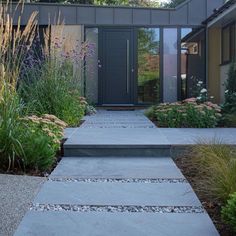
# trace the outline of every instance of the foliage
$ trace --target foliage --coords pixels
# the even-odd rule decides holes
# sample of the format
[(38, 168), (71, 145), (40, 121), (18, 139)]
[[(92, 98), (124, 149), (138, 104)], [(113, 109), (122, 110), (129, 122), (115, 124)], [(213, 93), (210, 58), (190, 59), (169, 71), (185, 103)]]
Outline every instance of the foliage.
[[(24, 118), (24, 113), (27, 113), (28, 108), (20, 97), (17, 90), (19, 83), (19, 79), (22, 74), (22, 69), (26, 69), (24, 63), (32, 45), (35, 36), (37, 23), (36, 18), (37, 13), (32, 13), (24, 29), (21, 28), (21, 15), (15, 20), (18, 25), (13, 27), (13, 18), (14, 12), (11, 12), (11, 7), (8, 2), (0, 5), (0, 90), (0, 168), (10, 171), (14, 171), (17, 167), (26, 170), (38, 170), (43, 171), (50, 167), (54, 161), (56, 153), (59, 147), (59, 141), (62, 137), (62, 123), (65, 124), (54, 117), (53, 123), (46, 123), (46, 117), (39, 118), (35, 124), (30, 117)], [(18, 5), (23, 8), (22, 4)]]
[(214, 198), (223, 202), (226, 202), (230, 194), (236, 193), (236, 149), (226, 145), (221, 144), (219, 141), (215, 140), (211, 142), (207, 142), (203, 140), (197, 145), (193, 149), (192, 156), (193, 154), (193, 165), (199, 166), (199, 170), (201, 175), (204, 179), (204, 183), (202, 185), (203, 190)]
[[(78, 76), (79, 72), (75, 69), (81, 67), (84, 58), (92, 56), (94, 51), (93, 45), (88, 42), (84, 42), (81, 46), (78, 42), (72, 49), (66, 39), (51, 33), (49, 35), (45, 34), (45, 38), (51, 38), (50, 44), (46, 44), (42, 50), (44, 51), (44, 58), (37, 60), (37, 63), (28, 63), (33, 65), (27, 71), (25, 78), (21, 82), (19, 90), (22, 98), (30, 109), (30, 113), (41, 115), (46, 113), (54, 115), (67, 123), (71, 126), (77, 126), (82, 118), (84, 114), (86, 106), (84, 99), (80, 96), (82, 84), (82, 80)], [(63, 25), (59, 25), (53, 32), (56, 34), (63, 32)], [(64, 51), (66, 47), (68, 51)]]
[(21, 95), (23, 99), (29, 108), (31, 113), (41, 115), (46, 113), (48, 114), (52, 114), (56, 116), (70, 125), (74, 126), (78, 125), (80, 121), (84, 114), (84, 106), (80, 102), (80, 93), (78, 88), (72, 88), (73, 84), (73, 78), (69, 73), (70, 69), (66, 66), (59, 66), (51, 61), (46, 61), (48, 62), (44, 62), (38, 73), (37, 69), (34, 73), (37, 77), (32, 81), (25, 81), (21, 83), (20, 89)]
[(56, 154), (60, 147), (60, 142), (63, 138), (63, 130), (67, 125), (66, 123), (60, 120), (56, 116), (46, 114), (41, 117), (34, 116), (25, 117), (21, 119), (24, 127), (25, 133), (21, 140), (24, 151), (24, 155), (22, 157), (24, 168), (31, 170), (33, 169), (43, 171), (49, 168), (55, 162), (55, 158)]
[(185, 1), (186, 0), (172, 0), (169, 2), (162, 5), (165, 7), (170, 8), (174, 8)]
[(37, 14), (36, 12), (33, 12), (23, 30), (22, 31), (21, 24), (21, 18), (16, 19), (17, 24), (15, 27), (13, 24), (13, 17), (9, 14), (15, 14), (11, 12), (11, 6), (8, 2), (4, 4), (1, 0), (0, 7), (0, 88), (2, 85), (2, 83), (8, 83), (16, 87), (20, 72), (23, 60), (27, 52), (31, 46), (33, 41), (37, 24), (36, 18)]
[(187, 99), (182, 102), (170, 103), (165, 103), (152, 107), (148, 112), (149, 117), (154, 118), (154, 119), (159, 127), (168, 127), (172, 128), (176, 127), (195, 128), (210, 128), (216, 126), (221, 115), (220, 113), (221, 111), (219, 106), (210, 102), (206, 102), (204, 103), (198, 104), (196, 98), (190, 98), (192, 99)]
[[(99, 5), (116, 5), (137, 6), (152, 7), (156, 7), (160, 6), (160, 5), (158, 0), (154, 1), (146, 0), (56, 0), (53, 2), (66, 3), (84, 4)], [(39, 0), (39, 2), (51, 2), (48, 0)]]
[(227, 202), (226, 206), (222, 208), (222, 217), (225, 222), (230, 225), (235, 232), (236, 232), (236, 192), (232, 194), (231, 194), (228, 201)]
[(227, 82), (226, 80), (225, 102), (223, 105), (223, 109), (224, 113), (236, 113), (236, 63), (232, 63), (229, 70)]
[(236, 113), (229, 114), (225, 113), (225, 115), (224, 113), (221, 120), (221, 124), (224, 126), (229, 127), (236, 127)]
[(18, 157), (23, 155), (23, 149), (22, 144), (20, 140), (21, 134), (22, 129), (21, 128), (20, 116), (22, 115), (23, 109), (23, 105), (18, 96), (13, 86), (6, 82), (2, 82), (0, 93), (0, 161), (1, 165), (7, 166), (7, 169), (14, 168), (15, 163)]

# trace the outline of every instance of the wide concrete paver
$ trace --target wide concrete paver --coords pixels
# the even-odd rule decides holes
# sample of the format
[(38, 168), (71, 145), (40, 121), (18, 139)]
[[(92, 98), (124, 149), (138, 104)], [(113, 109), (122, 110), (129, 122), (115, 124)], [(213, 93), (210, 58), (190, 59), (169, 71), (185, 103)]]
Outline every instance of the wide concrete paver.
[(73, 236), (217, 236), (218, 234), (213, 224), (207, 214), (164, 214), (142, 213), (121, 213), (117, 214), (111, 213), (86, 213), (64, 212), (28, 212), (15, 235), (16, 236), (24, 236), (28, 235), (33, 236), (40, 236), (44, 235), (51, 236), (53, 235), (58, 236), (66, 236), (64, 235)]
[(98, 182), (94, 183), (64, 182), (59, 182), (47, 181), (42, 188), (40, 192), (35, 199), (33, 203), (64, 204), (93, 205), (121, 205), (130, 206), (128, 205), (143, 206), (202, 206), (189, 184), (185, 183), (109, 183), (104, 183)]
[(124, 157), (109, 157), (111, 158), (103, 157), (67, 157), (62, 160), (54, 171), (51, 175), (51, 177), (63, 177), (69, 176), (73, 177), (90, 178), (151, 178), (184, 178), (181, 172), (170, 157), (159, 158), (151, 157), (144, 157), (146, 158), (139, 157), (135, 158), (135, 157), (130, 158)]
[[(173, 140), (169, 130), (158, 129), (145, 117), (141, 111), (125, 112), (99, 111), (95, 116), (85, 117), (85, 121), (81, 127), (73, 129), (67, 129), (65, 135), (68, 139), (65, 144), (65, 148), (73, 149), (68, 154), (55, 169), (34, 200), (31, 208), (24, 218), (15, 235), (20, 236), (42, 235), (95, 236), (206, 236), (215, 236), (219, 235), (207, 213), (205, 212), (193, 190), (171, 158), (162, 154), (170, 154), (169, 149), (173, 143), (192, 144), (192, 136), (198, 134), (202, 135), (206, 132), (182, 131), (177, 129), (173, 130), (175, 138)], [(80, 154), (90, 153), (89, 157), (85, 155), (81, 157), (73, 156), (74, 149), (80, 150)], [(157, 154), (152, 148), (160, 150), (158, 158), (150, 157)], [(98, 154), (99, 149), (104, 149), (100, 154), (106, 153), (107, 157)], [(135, 151), (131, 155), (129, 151), (132, 147)], [(143, 157), (138, 157), (143, 153), (148, 154)], [(224, 130), (225, 136), (228, 131)], [(142, 151), (140, 155), (136, 154)]]

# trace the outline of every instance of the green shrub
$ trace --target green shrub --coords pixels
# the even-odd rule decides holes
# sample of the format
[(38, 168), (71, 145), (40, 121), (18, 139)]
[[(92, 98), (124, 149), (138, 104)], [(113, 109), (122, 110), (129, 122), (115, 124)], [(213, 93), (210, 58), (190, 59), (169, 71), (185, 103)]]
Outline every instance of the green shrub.
[(223, 105), (223, 109), (224, 113), (235, 113), (236, 111), (236, 63), (232, 63), (229, 70), (228, 77), (227, 81), (226, 82), (225, 101)]
[(199, 166), (198, 170), (200, 171), (200, 175), (204, 178), (204, 182), (202, 185), (203, 190), (214, 198), (223, 201), (221, 202), (226, 202), (230, 194), (236, 193), (236, 149), (226, 145), (223, 145), (215, 140), (213, 140), (212, 143), (206, 142), (204, 141), (194, 147), (192, 153), (193, 157), (193, 165)]
[(227, 202), (226, 206), (222, 208), (222, 217), (225, 222), (230, 225), (235, 232), (236, 232), (236, 192), (232, 194), (231, 193), (229, 200)]
[(47, 61), (43, 63), (39, 73), (36, 69), (34, 74), (36, 78), (33, 79), (33, 81), (26, 81), (21, 83), (20, 89), (20, 93), (22, 98), (25, 102), (29, 108), (32, 114), (42, 115), (43, 114), (51, 114), (56, 116), (67, 123), (71, 126), (75, 126), (78, 125), (84, 114), (85, 107), (81, 104), (80, 97), (79, 89), (76, 87), (74, 87), (72, 75), (70, 73), (72, 69), (69, 65), (63, 67), (56, 64), (56, 62)]
[(236, 113), (229, 114), (225, 113), (226, 114), (223, 114), (221, 121), (222, 125), (228, 127), (236, 127)]
[(23, 155), (23, 149), (22, 144), (20, 138), (22, 134), (22, 123), (20, 119), (23, 111), (23, 105), (16, 92), (13, 87), (9, 84), (3, 82), (0, 92), (0, 161), (1, 165), (8, 169), (13, 169), (18, 157)]
[(193, 128), (209, 128), (217, 126), (218, 121), (221, 116), (220, 111), (221, 113), (220, 107), (210, 102), (206, 102), (199, 105), (194, 98), (192, 98), (182, 101), (184, 102), (169, 103), (171, 104), (165, 103), (153, 107), (149, 109), (147, 114), (150, 118), (154, 119), (159, 127), (165, 127), (176, 128), (180, 127)]
[(46, 170), (52, 166), (55, 161), (55, 157), (57, 152), (60, 148), (60, 142), (63, 137), (63, 130), (67, 124), (60, 120), (56, 117), (52, 115), (48, 115), (46, 114), (41, 117), (33, 116), (26, 117), (22, 119), (25, 129), (25, 135), (21, 138), (22, 145), (24, 149), (24, 156), (22, 156), (22, 161), (25, 169), (31, 170), (33, 169), (42, 171)]
[(54, 164), (56, 159), (55, 154), (55, 150), (50, 144), (49, 146), (50, 141), (51, 141), (49, 136), (40, 132), (31, 132), (33, 131), (28, 129), (25, 134), (21, 139), (22, 144), (24, 149), (24, 155), (21, 156), (20, 163), (22, 164), (22, 168), (26, 171), (44, 171), (48, 169)]
[(22, 118), (24, 106), (14, 88), (10, 84), (3, 83), (0, 92), (1, 101), (0, 99), (0, 168), (10, 171), (11, 170), (13, 171), (18, 168), (25, 170), (37, 170), (43, 171), (51, 167), (55, 160), (56, 153), (59, 149), (60, 145), (60, 141), (63, 137), (63, 128), (65, 128), (66, 124), (58, 119), (54, 116), (46, 115), (39, 117), (34, 116), (30, 117)]

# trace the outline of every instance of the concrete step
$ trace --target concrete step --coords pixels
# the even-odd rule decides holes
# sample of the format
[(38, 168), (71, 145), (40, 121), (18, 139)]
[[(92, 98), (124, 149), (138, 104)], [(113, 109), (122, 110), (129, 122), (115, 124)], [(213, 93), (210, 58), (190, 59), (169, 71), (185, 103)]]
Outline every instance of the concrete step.
[(114, 156), (119, 157), (166, 157), (170, 156), (171, 152), (171, 146), (169, 145), (153, 145), (155, 146), (149, 145), (89, 145), (69, 144), (65, 144), (64, 147), (64, 156), (67, 157), (110, 157)]

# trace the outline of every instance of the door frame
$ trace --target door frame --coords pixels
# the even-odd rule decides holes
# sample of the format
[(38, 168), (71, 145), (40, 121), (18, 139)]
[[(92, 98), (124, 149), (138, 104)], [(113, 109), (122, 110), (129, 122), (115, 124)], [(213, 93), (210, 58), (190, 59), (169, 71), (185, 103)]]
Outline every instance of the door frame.
[[(99, 105), (106, 106), (134, 106), (137, 102), (137, 87), (136, 89), (137, 81), (137, 48), (136, 41), (137, 43), (136, 34), (137, 36), (135, 27), (127, 27), (115, 26), (113, 27), (109, 26), (105, 26), (103, 27), (99, 27), (98, 30), (98, 64), (101, 63), (102, 67), (98, 67), (98, 101)], [(104, 104), (105, 78), (104, 66), (105, 60), (104, 52), (105, 48), (105, 32), (107, 31), (130, 31), (131, 35), (130, 44), (130, 94), (131, 92), (130, 99), (131, 103), (127, 104)]]

